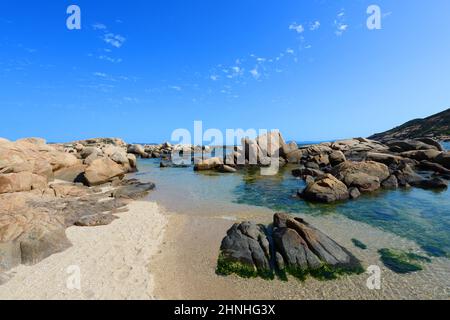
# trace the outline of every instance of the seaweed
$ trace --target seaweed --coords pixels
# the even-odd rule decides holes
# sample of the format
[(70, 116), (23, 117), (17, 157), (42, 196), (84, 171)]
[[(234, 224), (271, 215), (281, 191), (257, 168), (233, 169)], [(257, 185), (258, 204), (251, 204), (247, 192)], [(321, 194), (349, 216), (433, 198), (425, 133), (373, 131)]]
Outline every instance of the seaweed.
[(381, 256), (381, 260), (385, 266), (396, 273), (405, 274), (419, 271), (423, 270), (422, 263), (430, 263), (431, 259), (430, 258), (413, 253), (395, 249), (391, 249), (383, 248), (378, 251)]
[(366, 250), (367, 249), (367, 245), (366, 245), (362, 242), (359, 240), (355, 239), (351, 239), (351, 240), (355, 247), (357, 247), (363, 250)]

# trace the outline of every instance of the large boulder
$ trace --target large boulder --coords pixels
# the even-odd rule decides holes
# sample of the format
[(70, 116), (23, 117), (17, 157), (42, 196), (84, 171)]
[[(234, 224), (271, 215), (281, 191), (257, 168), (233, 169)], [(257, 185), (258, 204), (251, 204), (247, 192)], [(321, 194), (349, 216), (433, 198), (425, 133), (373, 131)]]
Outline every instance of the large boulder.
[(350, 188), (358, 188), (360, 192), (372, 192), (379, 189), (381, 185), (379, 178), (374, 176), (371, 176), (367, 174), (362, 172), (357, 172), (359, 173), (351, 173), (346, 175), (344, 179), (344, 183)]
[(270, 259), (270, 244), (265, 232), (265, 228), (250, 222), (243, 222), (243, 223), (233, 225), (231, 229), (227, 231), (227, 235), (223, 240), (221, 246), (221, 258), (219, 268), (223, 268), (223, 271), (227, 271), (229, 265), (237, 264), (241, 269), (246, 270), (252, 275), (265, 273), (271, 270)]
[(4, 174), (0, 175), (0, 194), (4, 193), (8, 193), (21, 192), (35, 190), (43, 190), (47, 188), (47, 179), (41, 176), (34, 174), (30, 172), (22, 172), (16, 173)]
[(396, 155), (381, 153), (369, 152), (368, 154), (367, 152), (366, 160), (370, 161), (379, 162), (388, 165), (398, 164), (404, 159), (401, 157)]
[(432, 149), (428, 150), (418, 150), (408, 151), (401, 153), (401, 156), (419, 161), (421, 161), (425, 160), (434, 162), (435, 160), (441, 153), (443, 152)]
[(115, 178), (119, 177), (123, 177), (125, 173), (120, 165), (108, 158), (102, 158), (95, 160), (87, 167), (85, 171), (84, 176), (86, 183), (90, 186), (94, 186), (103, 184), (111, 181)]
[(318, 178), (317, 178), (315, 182), (308, 185), (301, 195), (306, 200), (321, 202), (330, 203), (343, 200), (347, 200), (349, 197), (348, 189), (346, 185), (342, 182), (337, 179), (333, 176), (329, 174), (326, 174)]
[(129, 145), (127, 149), (127, 153), (129, 153), (137, 155), (143, 158), (148, 158), (149, 156), (145, 151), (144, 147), (142, 145), (136, 144), (132, 144), (134, 145)]
[(387, 142), (386, 145), (389, 146), (390, 150), (394, 152), (403, 152), (415, 150), (428, 150), (433, 149), (439, 151), (439, 148), (434, 145), (427, 144), (423, 142), (416, 140), (407, 139), (405, 140), (395, 140)]
[(347, 161), (333, 168), (331, 173), (337, 178), (342, 181), (344, 181), (346, 176), (350, 174), (359, 173), (364, 173), (370, 176), (377, 177), (381, 182), (385, 180), (390, 176), (390, 172), (388, 167), (384, 164), (377, 162), (371, 161), (355, 162)]
[(270, 132), (257, 137), (256, 141), (264, 157), (284, 157), (287, 153), (291, 151), (291, 147), (286, 144), (280, 132)]
[(435, 163), (436, 162), (440, 164), (448, 169), (450, 169), (450, 153), (449, 151), (441, 153), (439, 156), (438, 155), (435, 159)]
[(289, 152), (286, 156), (286, 158), (289, 163), (298, 164), (301, 162), (304, 157), (306, 157), (307, 153), (308, 152), (304, 149), (300, 149), (293, 151)]
[(333, 150), (329, 156), (330, 165), (335, 166), (346, 161), (346, 157), (343, 152), (338, 150)]
[(213, 157), (215, 158), (210, 158), (199, 162), (195, 164), (194, 169), (195, 171), (199, 171), (212, 170), (217, 168), (223, 165), (223, 160), (217, 157)]
[(87, 167), (88, 166), (83, 164), (79, 164), (77, 165), (60, 169), (54, 172), (54, 175), (55, 179), (61, 180), (69, 182), (82, 182), (83, 180), (83, 175)]

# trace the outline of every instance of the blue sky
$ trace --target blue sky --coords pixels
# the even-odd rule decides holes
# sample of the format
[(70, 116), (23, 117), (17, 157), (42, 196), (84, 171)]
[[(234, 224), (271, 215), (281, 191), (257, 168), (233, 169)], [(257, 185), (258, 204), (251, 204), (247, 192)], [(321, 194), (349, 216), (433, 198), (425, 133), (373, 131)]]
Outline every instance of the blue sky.
[[(63, 141), (102, 136), (117, 136), (132, 142), (158, 142), (168, 140), (173, 130), (179, 128), (192, 129), (194, 120), (203, 120), (205, 128), (247, 128), (279, 129), (288, 140), (324, 140), (368, 135), (388, 129), (416, 117), (424, 117), (448, 108), (450, 104), (450, 2), (446, 0), (425, 1), (305, 0), (262, 1), (250, 0), (183, 0), (107, 1), (103, 0), (43, 1), (2, 0), (0, 4), (0, 109), (2, 116), (0, 136), (12, 139), (29, 136), (39, 136), (51, 141)], [(79, 5), (82, 11), (82, 30), (69, 31), (66, 27), (66, 8), (73, 3)], [(383, 15), (382, 30), (368, 30), (366, 26), (366, 9), (371, 4), (380, 5)]]

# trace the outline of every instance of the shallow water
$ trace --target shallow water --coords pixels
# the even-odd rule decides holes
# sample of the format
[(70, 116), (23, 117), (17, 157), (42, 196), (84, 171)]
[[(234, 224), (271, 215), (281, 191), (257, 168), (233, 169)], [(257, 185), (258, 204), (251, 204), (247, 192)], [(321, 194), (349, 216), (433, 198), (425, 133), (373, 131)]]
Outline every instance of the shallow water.
[(204, 173), (194, 172), (192, 168), (159, 168), (159, 160), (140, 160), (138, 179), (156, 182), (158, 191), (151, 195), (152, 199), (157, 200), (170, 210), (186, 213), (227, 216), (246, 206), (254, 206), (279, 211), (319, 216), (338, 215), (361, 222), (416, 242), (425, 252), (432, 256), (450, 256), (450, 190), (439, 192), (417, 189), (382, 191), (370, 195), (366, 195), (355, 201), (349, 201), (332, 205), (308, 203), (294, 196), (296, 191), (305, 187), (304, 182), (292, 176), (291, 171), (296, 166), (288, 166), (282, 169), (278, 175), (269, 177), (261, 176), (258, 169), (246, 169), (234, 174)]

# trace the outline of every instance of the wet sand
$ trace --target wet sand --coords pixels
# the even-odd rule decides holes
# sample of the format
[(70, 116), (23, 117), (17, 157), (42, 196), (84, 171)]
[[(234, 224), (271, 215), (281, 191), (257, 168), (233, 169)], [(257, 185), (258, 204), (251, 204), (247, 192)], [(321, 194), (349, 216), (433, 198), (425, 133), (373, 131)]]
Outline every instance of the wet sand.
[[(280, 280), (244, 279), (234, 276), (223, 277), (214, 274), (221, 241), (227, 230), (234, 222), (230, 220), (230, 216), (236, 217), (237, 221), (250, 220), (267, 224), (271, 222), (273, 211), (247, 206), (236, 206), (240, 210), (233, 213), (228, 211), (226, 217), (220, 214), (184, 214), (174, 213), (168, 216), (168, 228), (159, 254), (155, 256), (151, 263), (155, 278), (155, 294), (158, 299), (251, 299), (292, 299), (296, 300), (319, 299), (450, 299), (450, 280), (447, 276), (450, 272), (450, 260), (443, 258), (434, 258), (432, 264), (426, 264), (423, 271), (411, 274), (397, 274), (384, 267), (377, 252), (381, 248), (389, 248), (410, 249), (421, 252), (415, 243), (364, 224), (339, 216), (314, 217), (310, 215), (303, 217), (351, 251), (360, 259), (365, 267), (372, 265), (380, 266), (382, 273), (382, 290), (370, 290), (366, 285), (369, 274), (353, 275), (330, 281), (321, 281), (311, 278), (303, 282), (291, 277), (287, 283)], [(367, 251), (356, 248), (351, 241), (354, 237), (368, 245)]]

